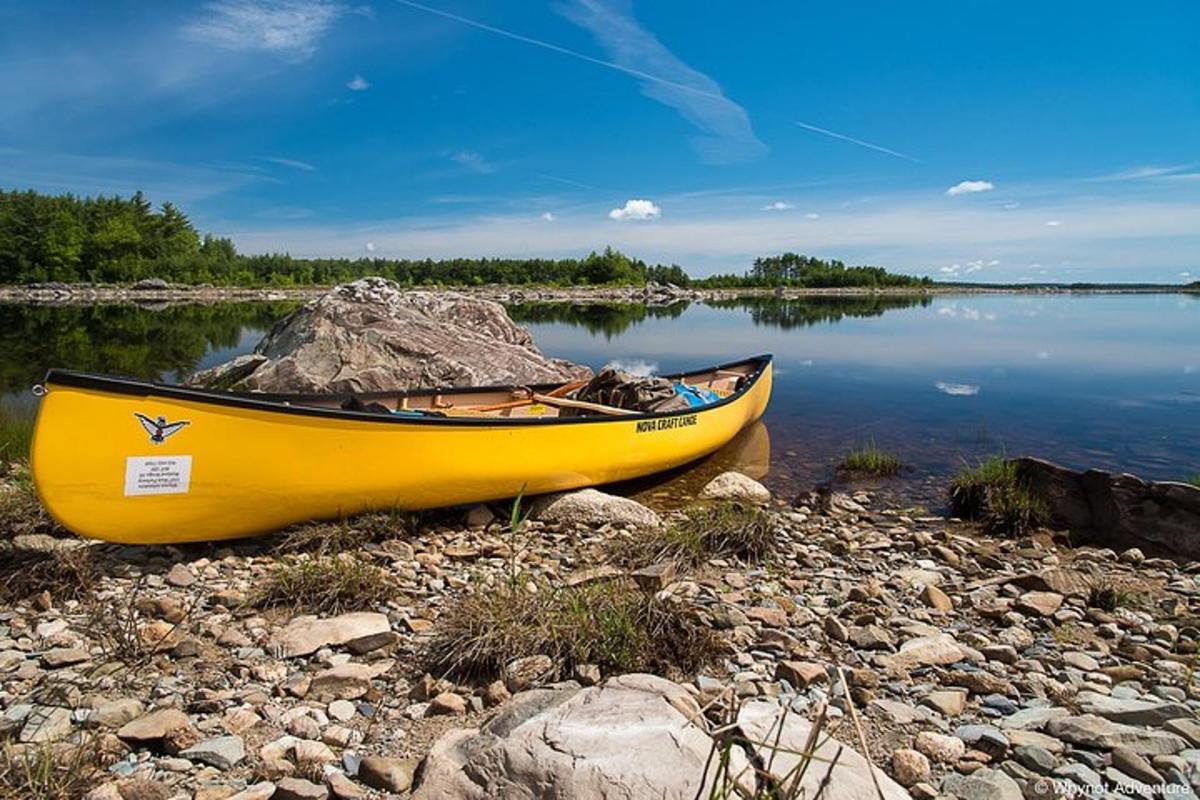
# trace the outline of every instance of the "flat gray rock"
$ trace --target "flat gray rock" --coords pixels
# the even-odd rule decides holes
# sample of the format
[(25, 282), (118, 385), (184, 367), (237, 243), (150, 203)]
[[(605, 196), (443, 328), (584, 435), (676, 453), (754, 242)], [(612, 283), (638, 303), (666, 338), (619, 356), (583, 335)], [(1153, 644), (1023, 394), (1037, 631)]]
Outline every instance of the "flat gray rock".
[(232, 768), (245, 758), (245, 749), (242, 737), (229, 735), (217, 737), (205, 740), (180, 752), (181, 757), (204, 763), (225, 770)]

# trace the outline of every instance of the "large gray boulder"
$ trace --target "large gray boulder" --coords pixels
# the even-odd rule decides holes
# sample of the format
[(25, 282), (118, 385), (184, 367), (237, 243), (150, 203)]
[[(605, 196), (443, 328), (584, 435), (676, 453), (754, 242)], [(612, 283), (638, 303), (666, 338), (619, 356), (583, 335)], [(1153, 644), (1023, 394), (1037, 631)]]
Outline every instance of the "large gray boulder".
[(414, 800), (532, 800), (536, 798), (572, 798), (576, 800), (630, 800), (644, 797), (665, 800), (693, 800), (703, 785), (703, 797), (709, 796), (714, 771), (705, 780), (705, 767), (713, 742), (704, 730), (697, 702), (678, 684), (650, 675), (633, 674), (612, 678), (600, 686), (581, 690), (577, 686), (536, 690), (517, 695), (503, 711), (480, 729), (451, 731), (434, 745), (423, 765)]
[(1148, 481), (1130, 474), (1114, 474), (1099, 470), (1077, 472), (1040, 459), (1026, 457), (1014, 460), (1019, 473), (1033, 493), (1046, 502), (1055, 527), (1087, 535), (1120, 548), (1145, 547), (1195, 558), (1200, 557), (1200, 488), (1185, 483)]
[(404, 291), (394, 282), (372, 277), (342, 285), (311, 301), (276, 324), (253, 353), (194, 375), (189, 384), (282, 393), (338, 393), (384, 391), (396, 389), (550, 383), (590, 377), (589, 368), (546, 357), (535, 347), (529, 332), (512, 321), (499, 303), (451, 292)]
[[(761, 770), (769, 771), (772, 783), (796, 781), (797, 752), (803, 750), (811, 734), (811, 723), (773, 703), (751, 702), (742, 707), (737, 723), (752, 749), (757, 771), (740, 745), (731, 749), (728, 773), (722, 773), (707, 722), (693, 696), (680, 685), (652, 675), (630, 674), (610, 679), (600, 686), (582, 689), (573, 684), (520, 693), (481, 729), (451, 731), (436, 743), (423, 763), (414, 800), (540, 800), (552, 798), (579, 800), (685, 800), (713, 796), (713, 785), (727, 775), (735, 784), (728, 796), (753, 796)], [(794, 797), (842, 800), (876, 797), (868, 761), (852, 749), (824, 735)], [(911, 800), (908, 792), (875, 768), (884, 800)], [(823, 795), (816, 791), (827, 780)]]

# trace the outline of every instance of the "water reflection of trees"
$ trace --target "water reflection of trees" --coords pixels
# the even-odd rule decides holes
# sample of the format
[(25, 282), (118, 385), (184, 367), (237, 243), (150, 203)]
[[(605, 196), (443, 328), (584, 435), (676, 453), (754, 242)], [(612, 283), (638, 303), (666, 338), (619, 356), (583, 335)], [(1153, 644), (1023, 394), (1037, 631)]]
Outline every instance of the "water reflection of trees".
[(740, 298), (705, 301), (707, 305), (717, 308), (745, 310), (749, 313), (755, 325), (775, 327), (785, 330), (836, 322), (846, 317), (878, 317), (889, 311), (917, 306), (926, 307), (932, 302), (932, 297), (909, 295), (905, 296), (814, 296), (788, 299), (772, 297), (750, 296)]
[(690, 306), (686, 300), (665, 306), (650, 306), (639, 303), (575, 304), (567, 303), (523, 303), (505, 306), (513, 320), (521, 324), (559, 323), (581, 327), (593, 334), (603, 334), (607, 340), (648, 319), (676, 319)]
[(0, 394), (22, 391), (41, 379), (50, 366), (157, 380), (167, 373), (184, 373), (192, 371), (209, 350), (236, 347), (246, 328), (265, 329), (299, 305), (293, 302), (266, 303), (230, 303), (207, 305), (176, 305), (156, 310), (130, 305), (60, 306), (0, 305)]

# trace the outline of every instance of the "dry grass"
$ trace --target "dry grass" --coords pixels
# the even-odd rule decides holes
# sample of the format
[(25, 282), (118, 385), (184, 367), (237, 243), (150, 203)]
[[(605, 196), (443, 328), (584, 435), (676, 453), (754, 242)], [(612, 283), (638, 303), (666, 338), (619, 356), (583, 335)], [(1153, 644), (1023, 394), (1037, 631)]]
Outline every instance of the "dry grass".
[[(819, 704), (811, 721), (805, 742), (798, 749), (784, 744), (784, 734), (794, 713), (785, 705), (761, 739), (753, 739), (746, 735), (737, 722), (742, 702), (731, 689), (727, 689), (703, 708), (713, 744), (704, 768), (703, 780), (694, 800), (700, 800), (705, 796), (710, 800), (805, 800), (814, 796), (824, 796), (825, 789), (833, 785), (837, 756), (831, 759), (817, 754), (833, 737), (826, 731), (826, 703)], [(879, 768), (871, 762), (869, 745), (854, 702), (849, 702), (847, 707), (860, 752), (867, 756), (873, 789), (864, 799), (883, 800), (885, 796), (878, 778)], [(738, 752), (746, 754), (748, 760), (738, 768)], [(845, 677), (839, 668), (843, 692), (848, 692)], [(703, 791), (706, 783), (710, 787), (706, 796)]]
[(951, 508), (957, 516), (980, 522), (988, 533), (996, 535), (1014, 536), (1024, 535), (1049, 523), (1049, 510), (1044, 501), (1033, 494), (1026, 480), (1022, 478), (1016, 465), (999, 455), (989, 458), (973, 468), (964, 468), (953, 479), (949, 494)]
[(299, 525), (282, 532), (274, 548), (276, 552), (285, 554), (306, 553), (321, 555), (341, 554), (358, 550), (371, 543), (386, 541), (390, 539), (412, 537), (420, 527), (421, 515), (396, 511), (371, 513), (332, 522), (316, 522)]
[(15, 550), (0, 557), (0, 602), (9, 604), (18, 602), (45, 591), (56, 601), (83, 600), (92, 596), (100, 579), (95, 548), (88, 546), (79, 546), (50, 551)]
[(620, 563), (635, 566), (672, 560), (682, 566), (694, 567), (714, 558), (734, 559), (747, 563), (764, 563), (771, 559), (776, 543), (776, 536), (769, 513), (758, 507), (726, 502), (692, 508), (682, 520), (655, 530), (639, 531), (636, 538), (614, 542), (611, 557)]
[(78, 746), (51, 744), (23, 747), (6, 743), (0, 751), (0, 798), (31, 800), (79, 800), (103, 778), (100, 754), (94, 742)]
[(400, 590), (395, 579), (384, 570), (355, 555), (345, 554), (289, 557), (272, 568), (261, 587), (250, 599), (250, 604), (259, 608), (284, 607), (316, 614), (333, 614), (374, 608), (397, 595)]
[(688, 610), (643, 592), (630, 580), (617, 579), (570, 587), (540, 586), (534, 593), (516, 582), (506, 582), (495, 588), (484, 588), (450, 602), (438, 621), (437, 630), (423, 657), (430, 671), (461, 677), (489, 677), (499, 674), (505, 665), (516, 658), (538, 655), (549, 656), (566, 671), (578, 664), (595, 664), (607, 673), (643, 671), (664, 675), (692, 673), (711, 661), (724, 649), (719, 639)]
[(7, 473), (0, 475), (0, 539), (10, 539), (18, 535), (33, 533), (53, 533), (61, 530), (45, 510), (38, 499), (27, 462), (5, 462), (0, 458), (0, 463)]
[(120, 662), (131, 668), (149, 663), (155, 656), (170, 648), (178, 631), (186, 628), (191, 609), (185, 609), (184, 618), (178, 622), (167, 626), (156, 625), (154, 617), (140, 610), (143, 600), (146, 596), (144, 583), (140, 582), (127, 591), (96, 600), (87, 607), (88, 616), (84, 626), (87, 636), (99, 646), (106, 660)]
[(903, 464), (900, 458), (895, 455), (882, 450), (872, 443), (855, 449), (843, 456), (838, 465), (838, 471), (857, 476), (888, 477), (896, 475), (901, 471)]

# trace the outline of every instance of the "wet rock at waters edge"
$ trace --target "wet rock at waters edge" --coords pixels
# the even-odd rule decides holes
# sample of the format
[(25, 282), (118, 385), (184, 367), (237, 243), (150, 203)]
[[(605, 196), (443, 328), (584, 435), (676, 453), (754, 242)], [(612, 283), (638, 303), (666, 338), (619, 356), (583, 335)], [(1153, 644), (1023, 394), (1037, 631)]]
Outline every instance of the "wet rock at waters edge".
[(739, 472), (726, 472), (719, 475), (704, 486), (701, 492), (701, 496), (708, 499), (736, 501), (764, 505), (771, 502), (771, 493), (767, 488), (757, 481)]
[(558, 359), (547, 358), (536, 348), (528, 331), (514, 323), (499, 303), (455, 292), (404, 291), (396, 283), (374, 276), (336, 287), (278, 322), (250, 355), (196, 374), (190, 384), (269, 392), (346, 393), (429, 387), (449, 387), (554, 383), (589, 377), (590, 369)]
[(1057, 527), (1097, 537), (1101, 541), (1123, 548), (1147, 546), (1194, 558), (1200, 557), (1200, 487), (1178, 482), (1161, 482), (1147, 481), (1130, 474), (1114, 474), (1094, 469), (1079, 473), (1040, 459), (1027, 457), (1014, 460), (1020, 475), (1028, 482), (1033, 493), (1044, 500), (1049, 508), (1053, 524)]
[(593, 489), (585, 489), (558, 495), (550, 495), (535, 502), (532, 517), (538, 521), (568, 525), (601, 525), (607, 523), (618, 526), (639, 527), (658, 527), (662, 521), (656, 512), (633, 500), (609, 494)]

